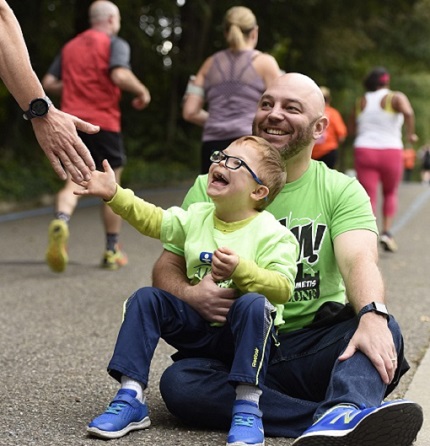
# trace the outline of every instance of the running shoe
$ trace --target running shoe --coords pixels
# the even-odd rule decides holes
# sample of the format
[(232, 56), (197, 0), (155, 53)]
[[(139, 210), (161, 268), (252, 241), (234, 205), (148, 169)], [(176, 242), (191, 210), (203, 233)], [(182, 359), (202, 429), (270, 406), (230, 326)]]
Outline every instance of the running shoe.
[(111, 402), (104, 413), (92, 420), (87, 427), (87, 432), (94, 436), (105, 439), (113, 439), (122, 437), (132, 430), (136, 430), (148, 428), (150, 424), (149, 414), (147, 406), (136, 399), (136, 391), (129, 389), (120, 389), (115, 397)]
[(405, 400), (397, 400), (384, 403), (378, 407), (367, 408), (362, 410), (358, 409), (354, 406), (344, 405), (335, 406), (327, 412), (297, 439), (293, 442), (293, 446), (411, 446), (423, 423), (423, 410), (418, 404)]
[(385, 251), (390, 252), (395, 252), (399, 249), (393, 237), (388, 233), (386, 232), (381, 235), (380, 239), (380, 243)]
[(238, 400), (234, 402), (233, 411), (233, 418), (230, 430), (228, 436), (226, 446), (264, 446), (264, 431), (262, 421), (262, 413), (256, 404), (248, 401)]
[(48, 232), (48, 240), (49, 240), (45, 258), (47, 263), (53, 272), (63, 272), (68, 264), (67, 243), (69, 236), (69, 231), (67, 223), (65, 221), (58, 219), (54, 219), (50, 224)]
[(128, 258), (125, 252), (120, 249), (119, 246), (116, 246), (115, 251), (107, 250), (104, 254), (101, 264), (101, 267), (110, 270), (116, 270), (128, 264)]

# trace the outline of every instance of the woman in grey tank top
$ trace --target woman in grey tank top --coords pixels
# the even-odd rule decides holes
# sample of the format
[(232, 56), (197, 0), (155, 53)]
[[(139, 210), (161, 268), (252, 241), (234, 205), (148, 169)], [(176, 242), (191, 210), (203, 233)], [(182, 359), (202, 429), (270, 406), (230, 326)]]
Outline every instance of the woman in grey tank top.
[(191, 76), (184, 98), (182, 118), (190, 122), (203, 127), (201, 158), (201, 173), (207, 173), (210, 165), (209, 157), (213, 151), (224, 149), (234, 140), (241, 136), (250, 135), (252, 131), (252, 124), (258, 101), (269, 83), (280, 75), (281, 71), (275, 59), (268, 54), (255, 50), (258, 39), (258, 26), (255, 16), (251, 10), (245, 7), (231, 7), (226, 13), (224, 19), (224, 34), (228, 47), (224, 50), (218, 52), (206, 59), (195, 77)]

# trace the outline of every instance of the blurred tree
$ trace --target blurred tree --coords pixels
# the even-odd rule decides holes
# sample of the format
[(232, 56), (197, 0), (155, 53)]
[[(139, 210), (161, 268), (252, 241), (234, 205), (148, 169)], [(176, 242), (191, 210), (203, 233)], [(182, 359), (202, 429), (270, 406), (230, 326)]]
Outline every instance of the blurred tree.
[[(116, 0), (122, 16), (122, 27), (119, 34), (131, 43), (133, 71), (148, 85), (152, 95), (152, 103), (146, 111), (139, 113), (130, 107), (130, 96), (123, 96), (123, 129), (129, 159), (172, 160), (197, 168), (201, 129), (183, 121), (180, 114), (181, 100), (189, 75), (195, 73), (205, 57), (225, 46), (221, 24), (224, 13), (230, 6), (243, 5), (251, 8), (256, 14), (260, 29), (258, 48), (274, 55), (284, 71), (297, 71), (307, 74), (331, 88), (334, 102), (346, 119), (355, 99), (362, 91), (361, 81), (367, 71), (374, 65), (385, 65), (392, 74), (392, 87), (401, 89), (407, 93), (417, 113), (417, 127), (425, 139), (429, 138), (426, 122), (430, 118), (425, 99), (430, 95), (430, 78), (426, 68), (430, 65), (430, 48), (427, 43), (426, 31), (430, 20), (430, 0), (391, 0), (387, 3), (376, 0), (351, 0), (347, 3), (336, 0), (253, 0), (234, 1), (217, 0)], [(88, 26), (87, 13), (91, 0), (8, 0), (21, 24), (35, 70), (40, 77), (45, 73), (55, 55), (66, 41)], [(0, 83), (0, 158), (29, 163), (42, 163), (43, 152), (36, 149), (36, 143), (28, 123), (22, 120), (20, 110)]]

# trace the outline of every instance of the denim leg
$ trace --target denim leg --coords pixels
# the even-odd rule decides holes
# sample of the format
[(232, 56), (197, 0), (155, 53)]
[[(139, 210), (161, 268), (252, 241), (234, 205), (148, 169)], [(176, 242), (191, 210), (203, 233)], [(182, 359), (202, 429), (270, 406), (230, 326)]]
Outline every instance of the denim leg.
[[(172, 414), (185, 423), (192, 426), (209, 429), (218, 429), (228, 431), (231, 423), (231, 411), (236, 395), (233, 387), (229, 383), (229, 377), (230, 369), (222, 362), (214, 359), (194, 358), (187, 358), (174, 363), (165, 370), (160, 380), (160, 391), (167, 408)], [(261, 384), (262, 393), (259, 406), (263, 413), (264, 428), (266, 436), (281, 437), (297, 437), (312, 424), (312, 417), (319, 404), (294, 398)]]
[[(263, 391), (260, 401), (266, 435), (271, 436), (298, 437), (312, 424), (314, 415), (320, 415), (326, 410), (339, 402), (348, 402), (361, 406), (379, 406), (387, 390), (374, 366), (358, 352), (349, 360), (339, 363), (336, 359), (345, 349), (357, 327), (358, 320), (355, 318), (317, 329), (304, 329), (280, 336), (281, 348), (276, 349), (276, 353), (270, 362), (264, 385), (260, 386)], [(166, 369), (160, 381), (160, 390), (167, 407), (171, 413), (187, 423), (203, 427), (222, 429), (228, 429), (231, 418), (231, 409), (235, 396), (234, 390), (228, 383), (230, 369), (223, 362), (200, 358), (179, 361)], [(407, 369), (403, 355), (403, 341), (398, 325), (391, 315), (389, 325), (398, 353), (399, 369), (397, 373), (396, 382)]]
[(120, 328), (114, 352), (108, 367), (108, 373), (120, 382), (121, 375), (125, 375), (142, 383), (147, 387), (150, 364), (156, 347), (161, 337), (176, 348), (181, 349), (195, 349), (198, 354), (203, 354), (212, 337), (209, 325), (189, 306), (174, 296), (162, 290), (151, 287), (146, 287), (138, 290), (127, 300), (124, 320)]
[(388, 326), (392, 334), (398, 357), (398, 367), (393, 382), (388, 386), (383, 382), (378, 372), (366, 355), (358, 351), (350, 358), (342, 362), (336, 361), (333, 370), (332, 377), (329, 383), (325, 399), (316, 412), (315, 418), (317, 418), (330, 408), (339, 403), (351, 403), (359, 407), (368, 407), (379, 406), (382, 402), (386, 395), (390, 393), (395, 387), (403, 374), (409, 369), (409, 367), (403, 355), (404, 344), (399, 325), (394, 318), (390, 315)]
[(264, 296), (254, 293), (248, 293), (236, 299), (227, 316), (227, 323), (230, 327), (233, 336), (235, 348), (235, 352), (229, 376), (229, 381), (234, 384), (241, 383), (248, 383), (256, 386), (264, 382), (264, 378), (268, 367), (270, 351), (273, 339), (275, 335), (274, 328), (274, 318), (276, 314), (276, 310)]

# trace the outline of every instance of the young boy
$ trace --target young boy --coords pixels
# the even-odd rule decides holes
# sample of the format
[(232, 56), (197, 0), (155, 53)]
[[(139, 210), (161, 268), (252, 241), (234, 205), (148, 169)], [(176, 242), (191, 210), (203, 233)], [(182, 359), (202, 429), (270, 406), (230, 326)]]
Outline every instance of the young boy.
[[(192, 204), (187, 211), (177, 207), (164, 210), (134, 196), (132, 190), (125, 190), (116, 184), (114, 172), (105, 160), (104, 165), (105, 172), (93, 172), (90, 181), (80, 183), (86, 189), (75, 193), (82, 195), (95, 195), (104, 199), (111, 208), (144, 234), (184, 248), (188, 278), (192, 284), (206, 280), (213, 280), (221, 286), (237, 288), (239, 297), (228, 304), (227, 324), (223, 325), (209, 323), (191, 307), (171, 294), (152, 287), (143, 288), (130, 297), (126, 303), (124, 320), (117, 341), (117, 347), (127, 345), (127, 358), (117, 356), (116, 349), (108, 367), (109, 374), (120, 382), (122, 387), (104, 414), (94, 419), (87, 428), (89, 433), (104, 438), (119, 438), (132, 430), (148, 427), (150, 422), (143, 394), (148, 382), (150, 362), (160, 337), (172, 346), (188, 353), (191, 357), (203, 352), (231, 364), (230, 381), (236, 390), (236, 400), (233, 405), (233, 418), (226, 445), (241, 444), (264, 445), (264, 435), (261, 412), (258, 405), (261, 392), (259, 386), (264, 380), (276, 325), (282, 321), (282, 306), (292, 295), (297, 268), (298, 244), (293, 234), (264, 209), (284, 186), (286, 174), (279, 152), (262, 138), (247, 136), (237, 140), (223, 151), (212, 153), (206, 192), (212, 201)], [(141, 307), (135, 318), (128, 317), (127, 309), (134, 305)], [(131, 339), (127, 333), (138, 326), (141, 336)]]

